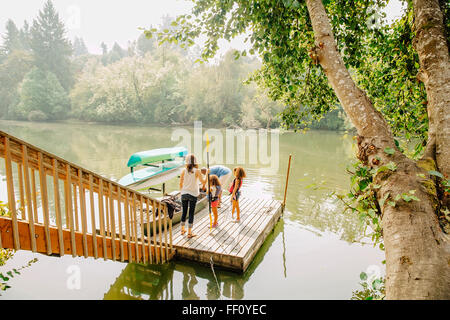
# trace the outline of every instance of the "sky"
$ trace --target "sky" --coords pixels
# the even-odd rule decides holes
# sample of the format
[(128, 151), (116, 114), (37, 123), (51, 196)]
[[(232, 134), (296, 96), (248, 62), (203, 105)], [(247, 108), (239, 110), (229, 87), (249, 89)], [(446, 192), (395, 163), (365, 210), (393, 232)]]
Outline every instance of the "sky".
[[(156, 26), (162, 23), (161, 18), (165, 15), (176, 16), (181, 14), (188, 13), (193, 6), (192, 1), (182, 0), (52, 0), (66, 26), (68, 39), (72, 40), (75, 36), (83, 38), (90, 53), (101, 54), (100, 43), (105, 42), (110, 49), (116, 41), (123, 49), (128, 46), (128, 41), (136, 40), (142, 32), (139, 27), (147, 28), (151, 25)], [(31, 24), (46, 0), (1, 0), (0, 5), (0, 34), (4, 33), (7, 20), (12, 19), (20, 29), (25, 19)], [(230, 42), (222, 41), (220, 46), (219, 55), (231, 48), (242, 50), (247, 47), (241, 37)], [(385, 11), (390, 20), (399, 16), (401, 11), (401, 5), (399, 0), (391, 0)]]

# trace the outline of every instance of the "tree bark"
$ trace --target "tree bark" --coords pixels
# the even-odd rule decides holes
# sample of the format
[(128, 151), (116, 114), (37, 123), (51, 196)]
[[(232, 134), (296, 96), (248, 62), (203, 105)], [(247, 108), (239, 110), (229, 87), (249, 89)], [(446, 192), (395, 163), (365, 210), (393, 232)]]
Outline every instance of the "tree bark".
[(418, 79), (424, 83), (426, 89), (428, 102), (427, 106), (429, 122), (429, 137), (427, 145), (427, 155), (432, 155), (434, 150), (438, 170), (448, 177), (450, 177), (450, 66), (449, 49), (446, 41), (443, 22), (443, 14), (441, 11), (438, 0), (414, 0), (415, 28), (416, 35), (414, 41), (414, 46), (418, 54), (420, 62), (420, 67), (418, 75)]
[[(390, 128), (381, 113), (376, 110), (364, 91), (357, 87), (345, 65), (338, 50), (327, 14), (321, 0), (306, 0), (309, 13), (314, 32), (316, 47), (312, 50), (323, 69), (343, 108), (358, 131), (358, 158), (365, 164), (375, 168), (393, 161), (397, 166), (396, 171), (385, 171), (376, 175), (374, 179), (381, 187), (377, 194), (378, 200), (388, 195), (390, 201), (396, 196), (414, 190), (420, 201), (407, 202), (400, 200), (393, 206), (387, 205), (387, 200), (381, 210), (384, 242), (386, 250), (386, 298), (391, 299), (450, 299), (450, 258), (449, 241), (444, 237), (436, 216), (436, 201), (437, 197), (433, 182), (427, 171), (422, 169), (396, 149)], [(395, 149), (394, 155), (389, 155), (383, 151), (387, 146)], [(425, 174), (425, 179), (418, 179), (418, 173)]]
[[(397, 196), (415, 189), (419, 201), (406, 202), (402, 200), (397, 201), (394, 208), (386, 202), (382, 208), (382, 219), (383, 237), (386, 253), (386, 299), (450, 299), (450, 254), (448, 237), (443, 233), (436, 214), (437, 202), (437, 196), (434, 182), (425, 169), (420, 168), (414, 162), (400, 154), (395, 154), (392, 159), (397, 165), (397, 170), (393, 173), (387, 171), (377, 175), (374, 180), (382, 186), (377, 194), (378, 201), (389, 192), (391, 202)], [(428, 178), (419, 180), (417, 174), (423, 174)]]

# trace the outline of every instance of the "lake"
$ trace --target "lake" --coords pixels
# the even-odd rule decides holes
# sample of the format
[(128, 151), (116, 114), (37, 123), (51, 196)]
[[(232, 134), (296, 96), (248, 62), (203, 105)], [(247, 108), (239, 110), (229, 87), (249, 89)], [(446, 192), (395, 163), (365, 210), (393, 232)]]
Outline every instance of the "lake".
[[(344, 210), (342, 204), (332, 196), (332, 191), (343, 194), (348, 191), (350, 180), (345, 168), (354, 160), (352, 137), (344, 133), (317, 131), (304, 133), (284, 132), (273, 136), (265, 131), (244, 131), (256, 140), (247, 139), (245, 153), (229, 161), (234, 153), (239, 153), (239, 143), (228, 149), (227, 131), (220, 129), (209, 133), (226, 148), (223, 154), (219, 151), (221, 145), (212, 143), (211, 161), (224, 161), (230, 167), (242, 164), (248, 173), (242, 188), (243, 196), (270, 197), (283, 201), (288, 158), (292, 153), (292, 166), (284, 215), (257, 254), (249, 269), (243, 274), (214, 269), (216, 278), (210, 266), (176, 260), (161, 266), (149, 266), (66, 256), (59, 258), (19, 250), (0, 270), (0, 274), (22, 266), (35, 257), (39, 260), (8, 282), (11, 288), (1, 293), (0, 299), (350, 299), (354, 290), (361, 289), (359, 276), (362, 271), (375, 270), (384, 274), (384, 252), (373, 246), (371, 239), (366, 237), (356, 215)], [(126, 163), (132, 153), (149, 149), (175, 146), (178, 142), (171, 139), (183, 134), (192, 141), (192, 151), (196, 148), (196, 128), (181, 128), (92, 124), (82, 123), (37, 123), (0, 121), (0, 129), (56, 155), (116, 181), (129, 172)], [(6, 201), (4, 161), (0, 161), (0, 200)], [(266, 140), (259, 139), (267, 133), (267, 155), (259, 154), (257, 158), (252, 150), (260, 150)], [(178, 178), (167, 183), (167, 191), (177, 189)], [(73, 276), (80, 277), (79, 285), (73, 285)], [(252, 149), (254, 140), (259, 148)], [(219, 217), (219, 221), (230, 217)], [(154, 192), (152, 196), (161, 195)]]

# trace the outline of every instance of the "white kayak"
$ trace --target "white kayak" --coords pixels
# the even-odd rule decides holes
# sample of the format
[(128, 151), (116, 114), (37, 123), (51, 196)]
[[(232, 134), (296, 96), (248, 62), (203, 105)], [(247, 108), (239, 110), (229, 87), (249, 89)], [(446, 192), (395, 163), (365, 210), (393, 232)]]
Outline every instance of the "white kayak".
[(122, 185), (136, 190), (145, 189), (156, 185), (161, 184), (171, 179), (176, 177), (180, 174), (182, 170), (184, 165), (184, 161), (172, 161), (168, 162), (162, 163), (158, 165), (153, 165), (140, 170), (134, 171), (121, 178), (118, 183)]
[[(155, 185), (162, 184), (180, 174), (184, 163), (184, 158), (187, 153), (187, 148), (183, 147), (176, 147), (172, 148), (165, 148), (155, 149), (134, 153), (130, 158), (127, 165), (131, 170), (131, 172), (119, 180), (119, 184), (137, 190), (145, 189)], [(135, 170), (137, 166), (144, 166), (144, 169)]]

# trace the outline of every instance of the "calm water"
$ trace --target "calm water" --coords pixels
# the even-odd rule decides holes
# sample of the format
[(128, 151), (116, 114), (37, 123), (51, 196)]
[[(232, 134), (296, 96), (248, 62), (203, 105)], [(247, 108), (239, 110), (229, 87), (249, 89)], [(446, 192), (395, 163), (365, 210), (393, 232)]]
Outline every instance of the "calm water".
[[(20, 251), (0, 269), (3, 272), (22, 266), (35, 257), (39, 260), (8, 283), (12, 288), (2, 293), (1, 299), (350, 299), (353, 290), (359, 289), (359, 273), (375, 266), (383, 269), (384, 253), (370, 243), (370, 239), (365, 238), (357, 218), (349, 213), (344, 213), (341, 205), (329, 195), (333, 191), (346, 192), (350, 182), (345, 170), (353, 155), (351, 138), (341, 133), (312, 131), (305, 134), (297, 133), (282, 133), (279, 138), (279, 163), (277, 172), (267, 170), (268, 164), (257, 164), (248, 153), (242, 161), (248, 175), (243, 187), (243, 196), (274, 197), (282, 201), (288, 158), (292, 153), (293, 159), (285, 214), (258, 253), (246, 273), (240, 274), (216, 269), (217, 282), (210, 267), (181, 261), (174, 261), (162, 266), (147, 266), (65, 256), (60, 258)], [(138, 151), (176, 145), (171, 139), (175, 129), (158, 127), (110, 126), (68, 123), (29, 123), (0, 121), (0, 129), (70, 161), (115, 180), (128, 173), (126, 162), (131, 154)], [(0, 160), (0, 200), (6, 201), (4, 162)], [(68, 286), (72, 276), (79, 271), (81, 284), (79, 289)], [(179, 181), (171, 181), (168, 185), (169, 191), (175, 190)], [(193, 128), (185, 128), (186, 132), (193, 134)], [(222, 130), (225, 145), (226, 131)]]

